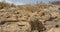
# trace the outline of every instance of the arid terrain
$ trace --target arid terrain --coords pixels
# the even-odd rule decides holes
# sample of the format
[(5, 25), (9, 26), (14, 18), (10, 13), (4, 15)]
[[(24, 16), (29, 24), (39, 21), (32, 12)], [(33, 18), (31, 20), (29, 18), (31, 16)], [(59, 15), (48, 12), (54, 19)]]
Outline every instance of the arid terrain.
[(2, 4), (0, 3), (1, 4), (0, 7), (0, 32), (60, 32), (60, 6), (59, 5), (47, 4), (41, 4), (27, 5), (23, 5), (21, 6), (17, 5), (17, 6), (12, 4), (12, 5), (4, 3)]

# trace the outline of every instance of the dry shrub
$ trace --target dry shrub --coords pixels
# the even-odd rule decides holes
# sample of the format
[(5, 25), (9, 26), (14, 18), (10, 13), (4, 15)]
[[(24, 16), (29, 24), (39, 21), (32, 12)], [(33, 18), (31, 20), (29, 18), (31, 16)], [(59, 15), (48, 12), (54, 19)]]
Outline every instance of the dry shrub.
[(49, 4), (60, 5), (60, 1), (53, 1), (48, 3), (51, 3)]
[(3, 2), (0, 2), (0, 9), (6, 8), (15, 7), (15, 6), (16, 5), (7, 3)]

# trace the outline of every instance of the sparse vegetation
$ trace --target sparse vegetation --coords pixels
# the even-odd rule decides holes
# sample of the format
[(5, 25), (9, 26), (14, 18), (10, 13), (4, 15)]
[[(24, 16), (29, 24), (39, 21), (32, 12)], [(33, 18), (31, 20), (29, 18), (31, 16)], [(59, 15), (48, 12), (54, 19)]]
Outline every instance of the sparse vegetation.
[[(59, 11), (60, 10), (60, 6), (56, 6), (52, 4), (45, 4), (43, 3), (42, 5), (41, 3), (33, 4), (32, 5), (14, 5), (14, 4), (9, 4), (9, 3), (0, 2), (0, 19), (1, 21), (0, 21), (0, 27), (2, 27), (2, 29), (0, 28), (0, 31), (3, 30), (3, 32), (5, 32), (5, 31), (9, 31), (9, 32), (22, 32), (23, 31), (23, 32), (27, 32), (27, 31), (30, 32), (34, 30), (38, 30), (38, 32), (43, 32), (43, 31), (45, 32), (44, 30), (47, 30), (48, 31), (49, 28), (51, 28), (51, 27), (57, 27), (58, 28), (60, 26), (58, 25), (60, 23), (60, 11)], [(55, 25), (56, 22), (58, 22), (58, 24)], [(45, 27), (45, 25), (49, 27)], [(6, 8), (8, 8), (7, 10)], [(3, 21), (2, 19), (4, 19)], [(51, 25), (50, 27), (49, 25)], [(30, 27), (31, 24), (31, 27)], [(51, 17), (53, 17), (51, 18)], [(50, 22), (52, 22), (50, 23)], [(46, 24), (44, 25), (44, 24)], [(31, 18), (32, 17), (32, 18)], [(53, 23), (54, 22), (54, 23)], [(30, 30), (31, 29), (31, 30)]]

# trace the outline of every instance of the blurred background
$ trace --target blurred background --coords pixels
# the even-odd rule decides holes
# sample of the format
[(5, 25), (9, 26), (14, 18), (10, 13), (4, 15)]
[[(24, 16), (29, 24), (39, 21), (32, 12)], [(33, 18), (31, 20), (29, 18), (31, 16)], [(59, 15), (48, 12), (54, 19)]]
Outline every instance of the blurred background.
[(42, 3), (42, 2), (45, 3), (49, 3), (55, 1), (53, 2), (58, 1), (59, 3), (60, 0), (0, 0), (0, 2), (5, 2), (12, 3), (17, 5), (21, 5), (30, 4)]

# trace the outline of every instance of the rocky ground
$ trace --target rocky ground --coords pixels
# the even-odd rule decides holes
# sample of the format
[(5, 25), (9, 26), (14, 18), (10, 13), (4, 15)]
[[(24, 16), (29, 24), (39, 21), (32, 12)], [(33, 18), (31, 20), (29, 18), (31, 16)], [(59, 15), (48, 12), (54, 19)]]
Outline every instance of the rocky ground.
[[(45, 8), (38, 11), (33, 11), (35, 12), (25, 10), (23, 9), (21, 10), (13, 7), (6, 9), (0, 9), (0, 32), (60, 32), (60, 6), (54, 5), (52, 5), (46, 8), (45, 6)], [(40, 8), (39, 7), (39, 9), (40, 9)], [(28, 8), (28, 10), (29, 10), (29, 9)]]

